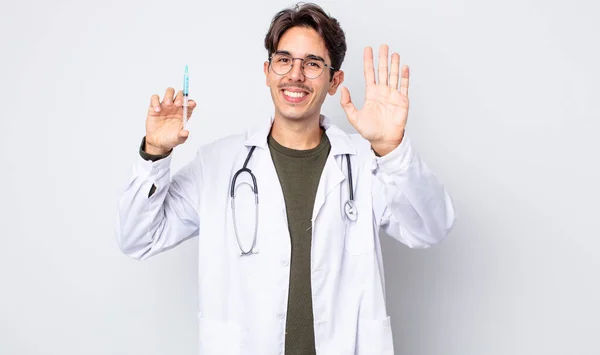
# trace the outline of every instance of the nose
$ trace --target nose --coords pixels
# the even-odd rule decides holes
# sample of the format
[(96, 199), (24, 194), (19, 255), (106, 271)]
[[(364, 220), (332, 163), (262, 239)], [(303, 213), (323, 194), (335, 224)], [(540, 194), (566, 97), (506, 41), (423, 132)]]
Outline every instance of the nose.
[[(292, 68), (289, 74), (292, 81), (304, 81), (303, 64), (303, 60), (299, 58), (295, 58), (293, 59), (292, 60)], [(301, 61), (298, 64), (297, 60)]]

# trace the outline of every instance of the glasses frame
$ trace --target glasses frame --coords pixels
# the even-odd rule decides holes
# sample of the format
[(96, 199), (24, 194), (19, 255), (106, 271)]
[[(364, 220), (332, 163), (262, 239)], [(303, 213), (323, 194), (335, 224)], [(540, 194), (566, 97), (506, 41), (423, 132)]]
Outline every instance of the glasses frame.
[[(308, 57), (302, 58), (298, 58), (282, 53), (275, 53), (268, 58), (269, 62), (269, 66), (273, 71), (276, 74), (281, 76), (286, 75), (291, 71), (296, 60), (301, 60), (301, 69), (304, 76), (310, 79), (315, 79), (321, 76), (325, 70), (325, 68), (329, 68), (331, 72), (337, 70), (326, 63), (322, 60), (317, 58)], [(279, 73), (272, 69), (272, 60), (275, 55), (280, 55), (288, 57), (291, 59), (291, 64), (288, 71), (282, 74)], [(317, 76), (313, 77), (308, 76), (305, 72), (304, 61), (308, 59), (319, 61), (323, 63), (324, 67), (322, 71)]]

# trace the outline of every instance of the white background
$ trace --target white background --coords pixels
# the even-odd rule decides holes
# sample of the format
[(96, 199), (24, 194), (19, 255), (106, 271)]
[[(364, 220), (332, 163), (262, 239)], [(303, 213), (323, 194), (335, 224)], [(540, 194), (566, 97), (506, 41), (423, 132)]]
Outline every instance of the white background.
[[(408, 130), (420, 154), (452, 194), (458, 214), (457, 226), (443, 244), (426, 251), (414, 251), (386, 237), (383, 241), (389, 304), (397, 353), (414, 355), (599, 354), (600, 285), (599, 90), (598, 5), (592, 1), (494, 1), (329, 1), (319, 3), (340, 21), (347, 34), (348, 51), (343, 67), (355, 104), (363, 106), (362, 48), (388, 43), (411, 68), (411, 109)], [(271, 1), (49, 1), (2, 1), (0, 13), (0, 213), (0, 354), (175, 354), (196, 354), (196, 238), (142, 263), (126, 258), (116, 247), (114, 233), (116, 203), (130, 173), (144, 129), (145, 115), (150, 96), (170, 86), (181, 88), (184, 65), (190, 65), (190, 95), (200, 103), (191, 123), (191, 139), (175, 151), (173, 171), (192, 158), (198, 145), (240, 131), (272, 114), (272, 105), (261, 67), (267, 55), (262, 42), (273, 14), (293, 2)], [(352, 131), (339, 105), (339, 92), (327, 100), (322, 111), (345, 129)]]

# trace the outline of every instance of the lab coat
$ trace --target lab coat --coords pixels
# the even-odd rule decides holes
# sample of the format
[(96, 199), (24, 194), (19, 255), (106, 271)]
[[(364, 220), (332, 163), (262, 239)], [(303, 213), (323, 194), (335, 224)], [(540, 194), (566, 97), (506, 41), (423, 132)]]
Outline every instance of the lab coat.
[[(116, 230), (117, 245), (125, 255), (142, 260), (174, 247), (186, 239), (198, 236), (198, 295), (199, 349), (201, 355), (268, 355), (283, 354), (285, 337), (291, 250), (284, 197), (266, 140), (272, 124), (272, 119), (244, 134), (230, 136), (200, 147), (194, 159), (171, 178), (170, 157), (154, 162), (138, 158), (133, 167), (133, 174), (119, 202)], [(359, 135), (345, 133), (321, 115), (321, 123), (331, 143), (331, 149), (319, 182), (312, 215), (311, 283), (314, 320), (314, 332), (317, 355), (377, 355), (394, 353), (390, 318), (386, 312), (383, 264), (379, 238), (381, 229), (393, 238), (412, 248), (427, 248), (442, 241), (454, 224), (455, 216), (450, 196), (415, 151), (407, 134), (395, 150), (383, 157), (377, 157), (366, 140)], [(259, 196), (257, 240), (258, 254), (242, 256), (233, 228), (230, 189), (232, 176), (242, 167), (251, 146), (257, 146), (247, 166), (256, 176)], [(241, 174), (235, 200), (239, 236), (243, 248), (248, 249), (252, 244), (255, 216), (255, 201), (251, 190), (243, 181), (252, 183), (247, 174)], [(359, 215), (355, 222), (346, 218), (343, 207), (349, 196), (345, 154), (350, 154), (355, 204)], [(153, 183), (157, 192), (147, 198)]]

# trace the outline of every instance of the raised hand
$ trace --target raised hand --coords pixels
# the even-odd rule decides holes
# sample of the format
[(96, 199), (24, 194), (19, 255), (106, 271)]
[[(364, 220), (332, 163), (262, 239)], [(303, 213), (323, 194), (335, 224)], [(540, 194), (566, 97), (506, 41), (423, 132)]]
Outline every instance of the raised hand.
[[(146, 153), (157, 155), (162, 155), (167, 153), (176, 146), (185, 142), (189, 135), (189, 131), (183, 129), (183, 91), (179, 91), (174, 98), (174, 88), (168, 88), (161, 103), (159, 96), (155, 94), (151, 97), (151, 101), (146, 121), (146, 144), (144, 149)], [(196, 104), (193, 100), (188, 100), (188, 119), (190, 119)]]
[(349, 91), (346, 87), (342, 88), (340, 103), (346, 114), (349, 121), (360, 134), (371, 143), (373, 150), (382, 156), (387, 154), (397, 147), (402, 141), (408, 115), (409, 104), (408, 95), (409, 73), (408, 66), (404, 66), (400, 74), (400, 57), (399, 53), (393, 53), (391, 59), (391, 71), (388, 78), (388, 45), (382, 45), (379, 50), (378, 76), (379, 82), (376, 82), (372, 47), (366, 47), (364, 51), (364, 74), (366, 85), (366, 95), (363, 108), (358, 111), (352, 102)]

